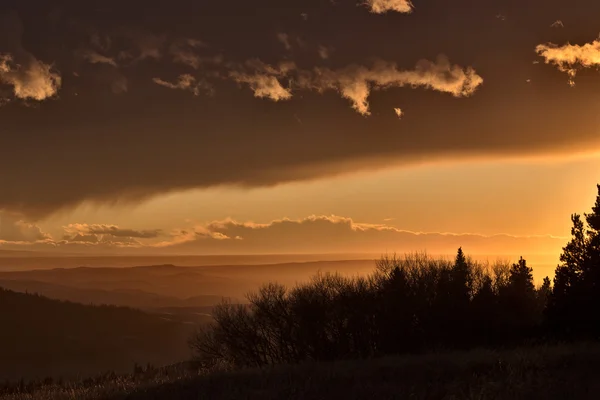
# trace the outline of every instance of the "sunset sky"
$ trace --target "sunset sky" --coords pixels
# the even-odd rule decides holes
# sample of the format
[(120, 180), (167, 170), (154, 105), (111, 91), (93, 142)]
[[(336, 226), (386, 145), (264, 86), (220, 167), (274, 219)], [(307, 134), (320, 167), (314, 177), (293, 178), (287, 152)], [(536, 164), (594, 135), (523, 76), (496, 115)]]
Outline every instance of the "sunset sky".
[(126, 1), (6, 0), (0, 6), (0, 250), (25, 250), (63, 254), (210, 254), (399, 252), (418, 250), (448, 254), (460, 246), (472, 254), (559, 254), (570, 233), (570, 213), (589, 211), (600, 179), (600, 2), (592, 0), (487, 0), (317, 0), (145, 1), (143, 8)]

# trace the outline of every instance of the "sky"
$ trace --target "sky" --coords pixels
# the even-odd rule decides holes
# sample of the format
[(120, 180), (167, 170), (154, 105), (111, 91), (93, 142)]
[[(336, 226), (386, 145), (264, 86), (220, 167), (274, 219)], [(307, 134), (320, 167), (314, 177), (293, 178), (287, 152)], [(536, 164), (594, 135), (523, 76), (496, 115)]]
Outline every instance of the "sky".
[(599, 2), (588, 0), (473, 1), (419, 0), (233, 0), (225, 2), (183, 0), (132, 2), (108, 0), (95, 4), (71, 0), (7, 1), (0, 5), (0, 252), (18, 250), (63, 254), (217, 254), (407, 252), (453, 253), (460, 245), (471, 254), (558, 255), (570, 235), (570, 215), (590, 210), (600, 178), (600, 90)]

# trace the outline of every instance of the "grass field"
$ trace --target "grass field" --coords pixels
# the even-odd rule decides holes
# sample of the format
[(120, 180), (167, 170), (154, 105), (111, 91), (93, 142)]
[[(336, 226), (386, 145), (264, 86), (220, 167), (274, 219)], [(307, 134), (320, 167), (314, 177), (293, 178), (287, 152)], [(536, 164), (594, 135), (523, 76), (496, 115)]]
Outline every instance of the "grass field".
[(120, 376), (88, 384), (50, 385), (28, 393), (6, 395), (1, 399), (109, 399), (113, 400), (130, 399), (137, 400), (156, 399), (392, 399), (600, 399), (600, 344), (581, 343), (572, 345), (546, 345), (499, 351), (483, 350), (384, 358), (371, 360), (316, 363), (294, 366), (282, 366), (261, 370), (192, 372), (181, 366), (178, 371), (170, 369), (134, 376)]

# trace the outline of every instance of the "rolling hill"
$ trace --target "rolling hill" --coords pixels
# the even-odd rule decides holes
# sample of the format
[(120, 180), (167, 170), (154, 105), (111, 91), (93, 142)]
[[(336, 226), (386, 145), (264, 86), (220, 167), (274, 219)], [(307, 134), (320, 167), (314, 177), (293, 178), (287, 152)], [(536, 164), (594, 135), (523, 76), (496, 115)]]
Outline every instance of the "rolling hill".
[(165, 365), (182, 361), (189, 357), (187, 340), (195, 326), (185, 323), (127, 308), (111, 306), (93, 306), (48, 299), (38, 295), (26, 294), (0, 289), (0, 314), (2, 318), (0, 333), (0, 380), (32, 379), (49, 377), (77, 378), (112, 371), (124, 373), (132, 370), (134, 363), (142, 364)]

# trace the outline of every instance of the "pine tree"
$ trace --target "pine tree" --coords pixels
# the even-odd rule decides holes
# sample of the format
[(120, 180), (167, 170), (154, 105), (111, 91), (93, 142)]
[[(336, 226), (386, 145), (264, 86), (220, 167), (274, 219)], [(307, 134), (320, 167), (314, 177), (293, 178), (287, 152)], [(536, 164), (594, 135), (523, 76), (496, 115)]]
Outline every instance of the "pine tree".
[(600, 185), (598, 185), (598, 196), (590, 214), (585, 214), (585, 223), (579, 214), (572, 215), (573, 226), (571, 230), (572, 239), (564, 248), (560, 258), (561, 264), (557, 267), (554, 282), (554, 286), (550, 300), (548, 313), (549, 321), (559, 331), (581, 335), (595, 335), (600, 333), (600, 316), (596, 311), (600, 305)]
[(517, 294), (524, 296), (532, 296), (535, 292), (535, 287), (533, 281), (532, 268), (527, 266), (526, 260), (521, 257), (518, 263), (513, 265), (510, 271), (509, 284), (512, 291)]

